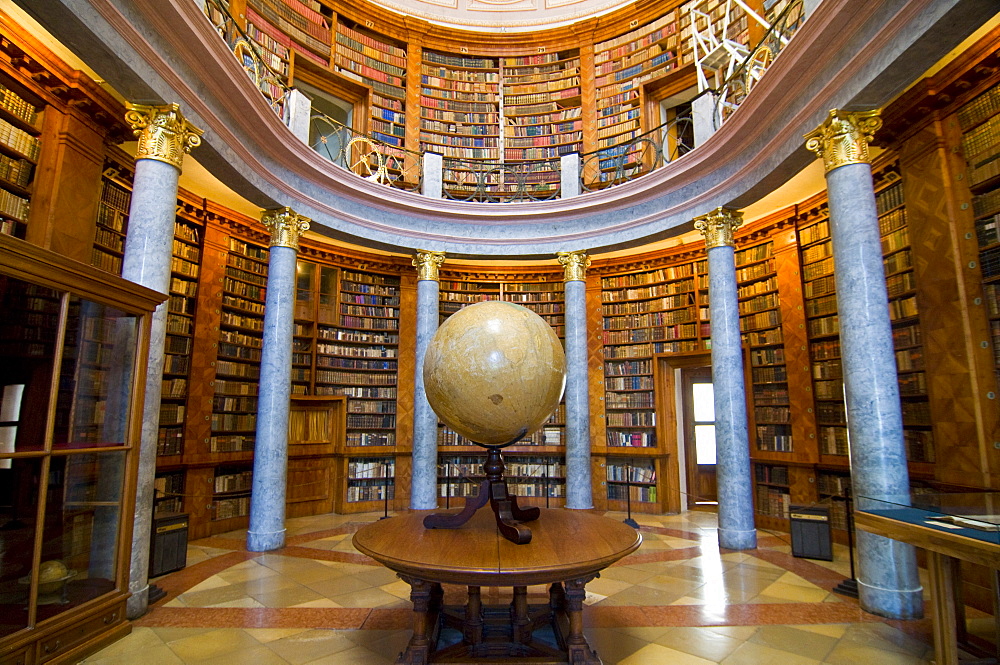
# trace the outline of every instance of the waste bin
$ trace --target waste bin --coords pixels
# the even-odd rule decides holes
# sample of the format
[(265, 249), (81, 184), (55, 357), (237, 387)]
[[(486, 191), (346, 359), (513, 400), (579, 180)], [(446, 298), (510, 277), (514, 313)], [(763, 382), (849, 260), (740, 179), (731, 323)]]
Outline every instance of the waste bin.
[(829, 512), (829, 506), (793, 506), (789, 508), (792, 554), (796, 557), (818, 559), (833, 561)]
[(156, 577), (171, 572), (182, 569), (186, 566), (186, 554), (188, 535), (189, 515), (180, 513), (164, 513), (154, 516), (152, 525), (151, 544), (149, 560), (149, 577)]

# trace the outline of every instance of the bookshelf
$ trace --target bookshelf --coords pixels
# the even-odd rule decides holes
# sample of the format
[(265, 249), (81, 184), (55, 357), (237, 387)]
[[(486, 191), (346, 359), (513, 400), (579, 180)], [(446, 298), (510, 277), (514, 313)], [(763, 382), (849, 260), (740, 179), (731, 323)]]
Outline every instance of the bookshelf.
[(784, 520), (788, 518), (789, 507), (791, 502), (791, 483), (788, 466), (754, 463), (753, 468), (755, 484), (756, 513), (758, 517), (758, 524), (760, 517)]
[(230, 524), (237, 524), (231, 528), (237, 528), (240, 521), (246, 522), (244, 518), (249, 517), (250, 501), (250, 496), (252, 485), (252, 468), (241, 466), (219, 466), (214, 469), (212, 501), (212, 521), (227, 523), (219, 530), (227, 530)]
[(342, 269), (339, 275), (339, 293), (336, 325), (317, 323), (314, 390), (316, 395), (342, 395), (347, 397), (346, 447), (395, 447), (396, 408), (399, 331), (399, 277)]
[(157, 472), (154, 481), (154, 514), (177, 513), (182, 513), (184, 506), (183, 498), (185, 485), (185, 474), (183, 470)]
[(328, 66), (330, 61), (332, 37), (331, 10), (315, 0), (245, 0), (248, 35), (266, 52), (265, 57), (274, 70), (287, 73), (291, 50), (322, 66)]
[[(608, 149), (627, 142), (643, 133), (642, 118), (642, 84), (679, 67), (680, 39), (677, 17), (679, 12), (685, 17), (687, 11), (674, 9), (667, 12), (655, 20), (612, 39), (594, 44), (597, 128), (597, 149)], [(618, 155), (612, 149), (601, 155), (611, 158)], [(650, 121), (649, 130), (657, 123)]]
[[(172, 242), (171, 273), (169, 292), (157, 451), (158, 457), (180, 456), (183, 451), (184, 428), (188, 383), (191, 365), (191, 354), (194, 343), (194, 318), (197, 307), (198, 280), (201, 261), (201, 227), (179, 215), (174, 222), (174, 238)], [(163, 459), (163, 464), (176, 461)]]
[(790, 402), (777, 274), (772, 242), (768, 241), (735, 252), (735, 259), (741, 332), (749, 357), (750, 367), (750, 393), (753, 407), (751, 440), (755, 453), (790, 453), (793, 448)]
[(132, 174), (126, 168), (106, 157), (102, 176), (100, 200), (98, 204), (94, 244), (91, 257), (91, 265), (116, 275), (121, 275), (131, 198)]
[(7, 86), (5, 79), (0, 78), (0, 233), (24, 239), (31, 197), (31, 186), (41, 147), (39, 122), (40, 118), (36, 105)]
[(555, 53), (503, 58), (502, 63), (503, 97), (502, 112), (504, 128), (504, 160), (509, 162), (557, 158), (565, 154), (582, 152), (582, 109), (580, 60), (578, 51), (573, 50)]
[(215, 380), (209, 451), (213, 453), (252, 451), (255, 437), (258, 385), (263, 334), (265, 290), (267, 279), (268, 251), (265, 247), (249, 243), (231, 235), (228, 240), (223, 282), (217, 358), (215, 365)]
[(424, 49), (422, 53), (420, 98), (421, 102), (420, 149), (460, 160), (500, 161), (502, 153), (501, 123), (500, 64), (499, 58), (453, 55)]
[(655, 354), (690, 352), (708, 348), (708, 324), (700, 320), (699, 311), (707, 311), (706, 292), (698, 288), (702, 282), (707, 290), (703, 261), (698, 274), (694, 260), (653, 270), (601, 277), (604, 356), (604, 377), (607, 444), (610, 453), (614, 449), (653, 449), (657, 448), (655, 399), (653, 377), (653, 358)]
[(995, 85), (961, 107), (957, 115), (959, 126), (962, 132), (962, 145), (968, 170), (969, 184), (973, 194), (972, 202), (984, 300), (987, 313), (996, 379), (1000, 385), (1000, 230), (1000, 122), (1000, 85)]
[(848, 526), (847, 497), (851, 487), (851, 477), (849, 473), (841, 471), (829, 471), (819, 470), (816, 477), (818, 494), (821, 503), (829, 504), (830, 512), (830, 522), (831, 528), (846, 531)]
[(407, 63), (407, 56), (405, 45), (356, 24), (343, 17), (337, 18), (334, 51), (334, 69), (339, 73), (367, 85), (372, 89), (369, 126), (371, 136), (385, 143), (398, 147), (405, 147)]
[(606, 465), (607, 487), (607, 498), (612, 501), (653, 504), (657, 504), (660, 499), (658, 488), (658, 478), (656, 470), (656, 461), (652, 459), (634, 458), (609, 458)]

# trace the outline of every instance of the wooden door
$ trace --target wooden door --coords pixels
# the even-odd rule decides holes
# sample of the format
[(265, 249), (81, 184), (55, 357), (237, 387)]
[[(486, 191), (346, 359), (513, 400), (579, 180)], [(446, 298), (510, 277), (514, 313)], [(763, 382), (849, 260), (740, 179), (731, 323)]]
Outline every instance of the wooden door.
[(717, 501), (714, 407), (712, 388), (712, 372), (710, 367), (696, 367), (681, 369), (684, 441), (688, 494), (688, 505), (693, 508), (699, 505), (715, 505)]

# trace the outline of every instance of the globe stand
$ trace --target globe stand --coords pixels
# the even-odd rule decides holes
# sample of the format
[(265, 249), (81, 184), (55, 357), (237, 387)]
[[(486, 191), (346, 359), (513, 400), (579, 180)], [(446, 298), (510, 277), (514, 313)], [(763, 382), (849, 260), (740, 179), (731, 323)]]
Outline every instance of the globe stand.
[(517, 545), (530, 543), (532, 536), (531, 530), (520, 523), (536, 520), (541, 513), (538, 507), (520, 508), (515, 496), (509, 493), (506, 480), (503, 476), (505, 467), (500, 451), (501, 448), (514, 443), (522, 438), (523, 434), (515, 440), (503, 446), (482, 446), (488, 449), (487, 461), (484, 466), (486, 477), (480, 484), (477, 496), (465, 498), (465, 505), (462, 511), (456, 514), (436, 513), (424, 517), (423, 524), (425, 528), (458, 528), (468, 522), (475, 513), (489, 501), (493, 510), (500, 534)]

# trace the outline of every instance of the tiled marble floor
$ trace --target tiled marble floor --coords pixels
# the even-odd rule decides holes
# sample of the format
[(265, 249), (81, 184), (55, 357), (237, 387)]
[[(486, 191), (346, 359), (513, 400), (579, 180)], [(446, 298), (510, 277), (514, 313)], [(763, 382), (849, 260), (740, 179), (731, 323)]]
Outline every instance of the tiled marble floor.
[[(800, 665), (831, 664), (922, 665), (932, 657), (929, 621), (891, 622), (863, 613), (855, 601), (830, 593), (846, 573), (846, 550), (838, 550), (836, 563), (791, 558), (786, 535), (761, 533), (757, 551), (721, 554), (716, 544), (715, 515), (701, 511), (675, 516), (648, 516), (640, 520), (644, 541), (640, 550), (607, 570), (587, 587), (586, 634), (606, 665)], [(409, 587), (385, 569), (353, 550), (350, 537), (359, 525), (377, 518), (373, 515), (327, 515), (289, 520), (288, 547), (275, 553), (249, 553), (244, 550), (242, 531), (191, 543), (187, 568), (156, 581), (169, 595), (134, 625), (133, 634), (83, 661), (92, 665), (118, 664), (281, 665), (391, 664), (409, 639)], [(484, 602), (503, 602), (500, 590), (484, 590)], [(462, 589), (446, 590), (446, 602), (458, 602)], [(540, 602), (545, 596), (545, 588), (530, 588), (528, 593)]]

